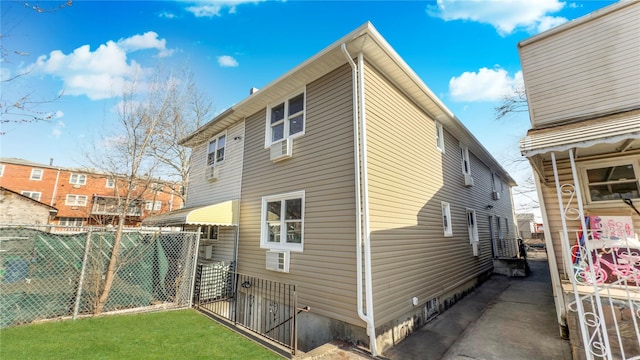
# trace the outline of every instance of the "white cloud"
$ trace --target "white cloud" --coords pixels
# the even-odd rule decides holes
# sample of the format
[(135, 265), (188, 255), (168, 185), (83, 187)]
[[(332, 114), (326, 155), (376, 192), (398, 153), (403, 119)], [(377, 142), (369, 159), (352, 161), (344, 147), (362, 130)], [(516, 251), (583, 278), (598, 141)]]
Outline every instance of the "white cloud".
[(165, 11), (163, 12), (161, 12), (158, 16), (161, 18), (173, 19), (177, 17), (175, 14)]
[(262, 2), (267, 0), (225, 0), (221, 1), (217, 0), (210, 0), (206, 1), (198, 1), (195, 5), (187, 7), (186, 10), (192, 13), (197, 17), (219, 17), (224, 9), (228, 9), (228, 13), (232, 14), (236, 12), (236, 8), (238, 5), (250, 3), (257, 3)]
[[(52, 131), (52, 136), (56, 138), (56, 139), (60, 137), (62, 133), (62, 129), (66, 127), (65, 123), (63, 121), (59, 120), (54, 127)], [(56, 113), (56, 117), (58, 118), (62, 117), (61, 113), (63, 112), (59, 111)]]
[(240, 64), (231, 56), (227, 55), (225, 55), (217, 57), (218, 64), (222, 67), (236, 67)]
[(158, 38), (156, 33), (151, 31), (144, 34), (134, 36), (116, 41), (107, 41), (92, 52), (89, 45), (84, 45), (75, 49), (72, 53), (66, 54), (59, 50), (54, 50), (48, 55), (43, 55), (38, 58), (34, 72), (51, 75), (60, 78), (64, 84), (64, 94), (69, 95), (85, 95), (91, 99), (95, 100), (120, 96), (125, 87), (131, 87), (136, 80), (136, 89), (140, 91), (145, 89), (146, 85), (143, 78), (153, 70), (145, 68), (134, 60), (128, 58), (128, 54), (141, 50), (154, 49), (158, 51), (157, 56), (162, 57), (169, 56), (174, 51), (166, 48), (166, 40)]
[(557, 12), (567, 4), (559, 0), (495, 0), (491, 1), (481, 0), (437, 0), (437, 5), (427, 7), (427, 13), (432, 16), (440, 18), (446, 21), (459, 20), (466, 20), (489, 24), (496, 28), (499, 34), (503, 36), (507, 35), (518, 29), (522, 29), (532, 33), (542, 32), (552, 26), (556, 26), (567, 21), (567, 18), (548, 16), (548, 14)]
[(465, 72), (459, 76), (451, 78), (449, 85), (449, 90), (451, 95), (454, 100), (471, 102), (476, 101), (495, 101), (500, 100), (505, 96), (512, 93), (516, 87), (522, 86), (523, 80), (521, 71), (516, 72), (513, 77), (509, 76), (508, 72), (501, 68), (490, 69), (486, 68), (482, 68), (475, 72)]

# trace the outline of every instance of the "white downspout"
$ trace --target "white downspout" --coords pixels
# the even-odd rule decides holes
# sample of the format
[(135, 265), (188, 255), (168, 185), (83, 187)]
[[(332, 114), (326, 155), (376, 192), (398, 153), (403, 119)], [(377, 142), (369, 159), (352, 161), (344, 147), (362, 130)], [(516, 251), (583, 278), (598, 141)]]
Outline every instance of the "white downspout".
[[(362, 52), (358, 57), (358, 67), (346, 49), (346, 44), (342, 43), (341, 48), (352, 69), (353, 95), (354, 141), (355, 188), (356, 192), (356, 239), (357, 247), (356, 251), (357, 301), (358, 316), (367, 324), (367, 333), (370, 339), (370, 348), (373, 356), (377, 356), (377, 349), (375, 329), (373, 314), (371, 265), (369, 226), (368, 201), (368, 192), (366, 170), (366, 142), (365, 138), (366, 130), (364, 111), (364, 78), (361, 70), (363, 63)], [(363, 310), (362, 255), (363, 239), (362, 232), (366, 233), (364, 245), (365, 257), (365, 278), (366, 304), (366, 314)], [(361, 151), (364, 157), (361, 162), (360, 155)], [(364, 230), (362, 227), (364, 214)], [(360, 168), (362, 162), (362, 173)], [(361, 194), (361, 183), (363, 192)]]

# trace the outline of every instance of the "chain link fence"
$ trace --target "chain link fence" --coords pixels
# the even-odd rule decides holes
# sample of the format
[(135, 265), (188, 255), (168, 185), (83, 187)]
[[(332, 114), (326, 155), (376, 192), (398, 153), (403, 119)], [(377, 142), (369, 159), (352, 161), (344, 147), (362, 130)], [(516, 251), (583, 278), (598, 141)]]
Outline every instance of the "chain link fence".
[[(191, 303), (198, 246), (198, 234), (184, 231), (125, 231), (119, 240), (114, 229), (100, 228), (73, 228), (74, 232), (52, 233), (52, 228), (41, 225), (0, 225), (0, 328), (47, 319), (102, 313), (131, 311), (138, 312), (170, 308), (190, 307)], [(113, 276), (109, 275), (109, 261), (113, 261)], [(113, 257), (114, 244), (118, 244), (117, 254)]]

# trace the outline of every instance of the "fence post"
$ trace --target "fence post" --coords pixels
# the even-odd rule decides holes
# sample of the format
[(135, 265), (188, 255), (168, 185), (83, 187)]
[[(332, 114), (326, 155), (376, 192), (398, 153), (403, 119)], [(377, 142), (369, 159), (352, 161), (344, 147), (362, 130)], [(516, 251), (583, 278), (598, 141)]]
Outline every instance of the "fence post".
[(195, 237), (195, 241), (190, 242), (192, 244), (191, 248), (195, 247), (195, 252), (192, 251), (191, 261), (191, 265), (193, 268), (191, 276), (191, 282), (189, 300), (189, 308), (193, 307), (193, 300), (195, 284), (195, 279), (199, 253), (200, 236), (201, 232), (201, 227), (199, 226)]
[(77, 318), (82, 291), (83, 283), (87, 265), (88, 258), (92, 232), (92, 228), (90, 227), (87, 233), (87, 237), (85, 245), (85, 249), (83, 257), (82, 265), (77, 290), (72, 320), (76, 320)]

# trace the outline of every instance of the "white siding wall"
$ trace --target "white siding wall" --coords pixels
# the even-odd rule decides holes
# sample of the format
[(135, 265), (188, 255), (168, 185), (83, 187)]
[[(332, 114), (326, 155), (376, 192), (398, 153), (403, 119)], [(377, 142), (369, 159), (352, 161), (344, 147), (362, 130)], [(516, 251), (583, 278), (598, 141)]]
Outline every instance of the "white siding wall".
[(631, 2), (629, 6), (623, 7), (602, 17), (598, 17), (565, 30), (523, 45), (520, 49), (520, 55), (532, 119), (533, 128), (537, 128), (572, 119), (590, 117), (632, 109), (640, 107), (640, 2)]
[(194, 148), (193, 150), (188, 189), (188, 194), (186, 202), (186, 207), (200, 206), (218, 203), (239, 198), (242, 176), (243, 157), (244, 145), (244, 121), (240, 121), (227, 129), (226, 136), (225, 158), (224, 163), (218, 165), (220, 173), (219, 178), (215, 181), (208, 181), (205, 177), (205, 172), (207, 169), (208, 141)]

